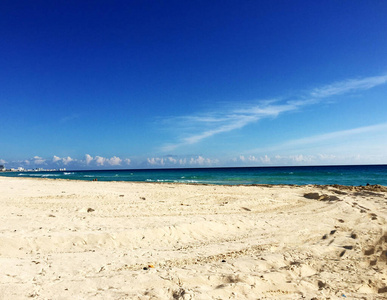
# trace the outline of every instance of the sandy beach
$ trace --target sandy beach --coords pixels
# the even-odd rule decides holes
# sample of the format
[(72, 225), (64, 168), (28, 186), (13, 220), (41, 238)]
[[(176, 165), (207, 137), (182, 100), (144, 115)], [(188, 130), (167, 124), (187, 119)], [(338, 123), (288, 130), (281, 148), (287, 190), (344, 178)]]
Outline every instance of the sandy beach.
[(55, 180), (0, 177), (0, 284), (0, 299), (266, 299), (387, 299), (387, 188), (379, 186), (357, 187), (329, 186), (228, 186)]

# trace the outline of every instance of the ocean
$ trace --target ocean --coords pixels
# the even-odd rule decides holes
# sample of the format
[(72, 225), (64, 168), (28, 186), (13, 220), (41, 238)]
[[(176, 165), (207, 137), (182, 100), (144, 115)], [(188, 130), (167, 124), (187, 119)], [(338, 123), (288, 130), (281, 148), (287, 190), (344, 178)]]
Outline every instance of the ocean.
[(387, 165), (353, 165), (349, 166), (319, 166), (275, 167), (252, 167), (230, 168), (198, 168), (176, 169), (154, 169), (112, 170), (67, 171), (33, 172), (1, 172), (0, 176), (13, 177), (48, 178), (57, 179), (80, 180), (117, 181), (140, 182), (160, 182), (183, 183), (235, 185), (270, 184), (281, 184), (304, 185), (310, 184), (327, 185), (337, 184), (344, 185), (352, 185), (356, 186), (369, 184), (372, 185), (377, 184), (387, 186)]

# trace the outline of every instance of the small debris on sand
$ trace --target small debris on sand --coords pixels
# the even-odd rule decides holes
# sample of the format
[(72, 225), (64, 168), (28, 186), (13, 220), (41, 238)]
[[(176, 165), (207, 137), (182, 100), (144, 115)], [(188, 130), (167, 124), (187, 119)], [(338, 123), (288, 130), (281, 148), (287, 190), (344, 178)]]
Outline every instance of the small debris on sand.
[(251, 211), (251, 209), (244, 207), (240, 207), (243, 209), (247, 211)]

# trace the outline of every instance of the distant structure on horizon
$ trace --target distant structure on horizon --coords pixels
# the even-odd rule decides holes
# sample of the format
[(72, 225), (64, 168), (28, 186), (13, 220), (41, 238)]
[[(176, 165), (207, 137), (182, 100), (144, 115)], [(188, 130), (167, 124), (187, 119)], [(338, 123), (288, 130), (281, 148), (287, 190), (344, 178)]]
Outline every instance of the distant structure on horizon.
[[(28, 169), (23, 168), (25, 167), (12, 168), (6, 169), (4, 165), (0, 165), (0, 172), (48, 172), (57, 171), (59, 170), (57, 169), (46, 169), (42, 168)], [(66, 171), (66, 168), (62, 168), (58, 171)]]

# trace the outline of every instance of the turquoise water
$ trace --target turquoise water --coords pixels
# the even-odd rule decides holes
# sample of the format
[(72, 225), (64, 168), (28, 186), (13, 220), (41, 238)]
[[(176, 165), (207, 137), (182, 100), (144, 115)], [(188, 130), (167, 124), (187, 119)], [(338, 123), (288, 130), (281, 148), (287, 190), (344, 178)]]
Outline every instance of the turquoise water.
[(330, 184), (353, 185), (379, 184), (387, 186), (387, 165), (370, 165), (368, 166), (331, 166), (297, 167), (265, 167), (243, 168), (212, 168), (190, 169), (159, 169), (137, 170), (108, 170), (49, 172), (12, 172), (0, 173), (0, 176), (17, 177), (49, 178), (58, 179), (80, 180), (117, 181), (144, 182), (166, 182), (189, 183), (214, 184), (239, 185), (264, 184), (294, 184), (298, 185), (313, 184), (318, 184), (325, 185)]

